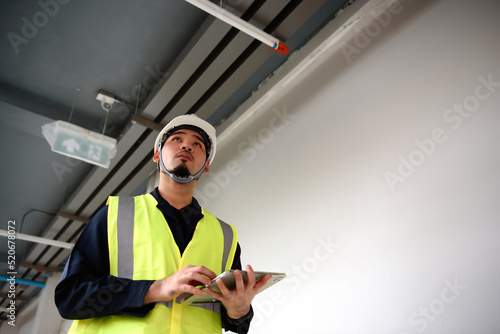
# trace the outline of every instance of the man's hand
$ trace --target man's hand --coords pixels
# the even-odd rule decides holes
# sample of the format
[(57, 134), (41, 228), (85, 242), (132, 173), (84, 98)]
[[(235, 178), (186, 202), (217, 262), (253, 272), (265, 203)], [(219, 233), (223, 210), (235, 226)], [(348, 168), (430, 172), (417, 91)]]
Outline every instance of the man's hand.
[(221, 292), (222, 293), (218, 293), (209, 288), (206, 290), (209, 295), (221, 301), (227, 311), (227, 315), (232, 319), (237, 319), (242, 317), (250, 311), (250, 304), (254, 297), (259, 291), (268, 281), (273, 276), (269, 275), (266, 275), (256, 283), (254, 271), (250, 265), (246, 265), (247, 277), (247, 283), (245, 284), (242, 276), (241, 271), (237, 270), (234, 272), (236, 287), (234, 290), (229, 290), (225, 285), (221, 279), (217, 279), (217, 284)]
[(188, 265), (169, 276), (163, 279), (153, 282), (146, 293), (143, 305), (159, 301), (169, 301), (186, 292), (202, 296), (206, 293), (200, 289), (196, 288), (196, 286), (210, 284), (212, 279), (216, 277), (216, 274), (204, 266), (196, 266)]

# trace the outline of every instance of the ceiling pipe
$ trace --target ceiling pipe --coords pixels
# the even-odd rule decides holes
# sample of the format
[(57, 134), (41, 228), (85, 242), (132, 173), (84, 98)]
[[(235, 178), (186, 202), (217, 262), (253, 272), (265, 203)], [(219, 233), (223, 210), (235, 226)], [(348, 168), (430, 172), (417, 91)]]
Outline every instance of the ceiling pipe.
[(85, 223), (87, 223), (90, 219), (86, 217), (79, 216), (65, 212), (60, 212), (59, 211), (58, 216), (71, 220), (79, 221)]
[(227, 11), (208, 0), (184, 0), (187, 2), (223, 21), (267, 45), (284, 56), (290, 49), (278, 39), (272, 36), (237, 16)]
[(20, 284), (33, 286), (41, 288), (45, 288), (46, 283), (42, 282), (35, 281), (19, 278), (16, 277), (14, 278), (8, 276), (2, 275), (0, 275), (0, 279), (1, 281), (5, 281), (12, 282), (16, 284)]
[[(71, 243), (55, 240), (31, 235), (22, 233), (15, 233), (15, 235), (16, 239), (28, 241), (46, 245), (69, 249), (72, 249), (74, 245), (75, 244)], [(7, 237), (11, 235), (13, 235), (11, 230), (10, 234), (7, 230), (0, 229), (0, 236), (4, 236)]]
[(134, 122), (148, 128), (152, 130), (161, 131), (164, 127), (165, 125), (151, 121), (143, 117), (136, 115), (132, 114), (131, 117), (132, 122)]
[(28, 263), (23, 262), (19, 264), (21, 265), (19, 266), (35, 270), (39, 272), (45, 272), (49, 274), (60, 271), (58, 268), (52, 267), (48, 267), (37, 265), (30, 264)]

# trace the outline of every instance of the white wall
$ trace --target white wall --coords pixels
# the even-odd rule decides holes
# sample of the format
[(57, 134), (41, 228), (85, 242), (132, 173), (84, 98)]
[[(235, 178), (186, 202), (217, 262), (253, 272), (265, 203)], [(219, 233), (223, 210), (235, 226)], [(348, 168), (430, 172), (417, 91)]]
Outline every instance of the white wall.
[(237, 227), (243, 249), (242, 262), (252, 264), (256, 270), (286, 271), (290, 277), (257, 297), (254, 304), (256, 312), (252, 333), (368, 333), (372, 334), (433, 333), (500, 333), (499, 243), (500, 229), (500, 46), (498, 34), (500, 30), (500, 2), (456, 0), (430, 1), (401, 0), (385, 12), (388, 23), (373, 23), (345, 43), (342, 49), (330, 53), (284, 95), (270, 104), (245, 127), (238, 129), (220, 149), (210, 173), (200, 181), (198, 198), (209, 211)]

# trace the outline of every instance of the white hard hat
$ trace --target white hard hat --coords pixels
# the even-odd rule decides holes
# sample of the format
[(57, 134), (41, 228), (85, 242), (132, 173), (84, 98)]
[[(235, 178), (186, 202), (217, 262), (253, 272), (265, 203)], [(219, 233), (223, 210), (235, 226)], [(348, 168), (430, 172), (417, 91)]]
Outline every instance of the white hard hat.
[(216, 131), (214, 127), (209, 123), (204, 120), (193, 114), (185, 114), (187, 115), (182, 115), (175, 118), (171, 121), (161, 130), (156, 139), (154, 146), (154, 150), (158, 150), (163, 138), (166, 133), (168, 136), (173, 133), (173, 130), (182, 129), (190, 129), (200, 133), (204, 140), (207, 152), (207, 159), (211, 164), (215, 156), (216, 150)]

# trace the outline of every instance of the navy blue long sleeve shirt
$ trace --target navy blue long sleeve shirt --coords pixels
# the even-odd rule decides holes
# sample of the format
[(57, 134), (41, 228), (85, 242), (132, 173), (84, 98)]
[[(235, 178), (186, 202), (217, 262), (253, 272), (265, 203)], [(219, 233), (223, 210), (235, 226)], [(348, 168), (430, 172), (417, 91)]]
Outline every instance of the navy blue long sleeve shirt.
[[(56, 288), (55, 295), (55, 302), (62, 317), (70, 319), (83, 319), (113, 315), (127, 315), (143, 317), (154, 308), (154, 303), (143, 305), (144, 297), (153, 280), (134, 280), (116, 277), (109, 274), (110, 270), (107, 228), (107, 217), (108, 209), (106, 205), (91, 219), (79, 237), (67, 262), (60, 282)], [(198, 221), (204, 216), (196, 199), (188, 206), (180, 210), (175, 209), (164, 199), (160, 196), (157, 188), (151, 192), (158, 203), (157, 207), (163, 213), (181, 253), (182, 254), (192, 237)], [(224, 308), (223, 307), (222, 318), (224, 329), (233, 331), (245, 333), (251, 319), (243, 326), (238, 329), (228, 322)], [(241, 269), (240, 255), (241, 250), (238, 244), (233, 263), (232, 269)]]

